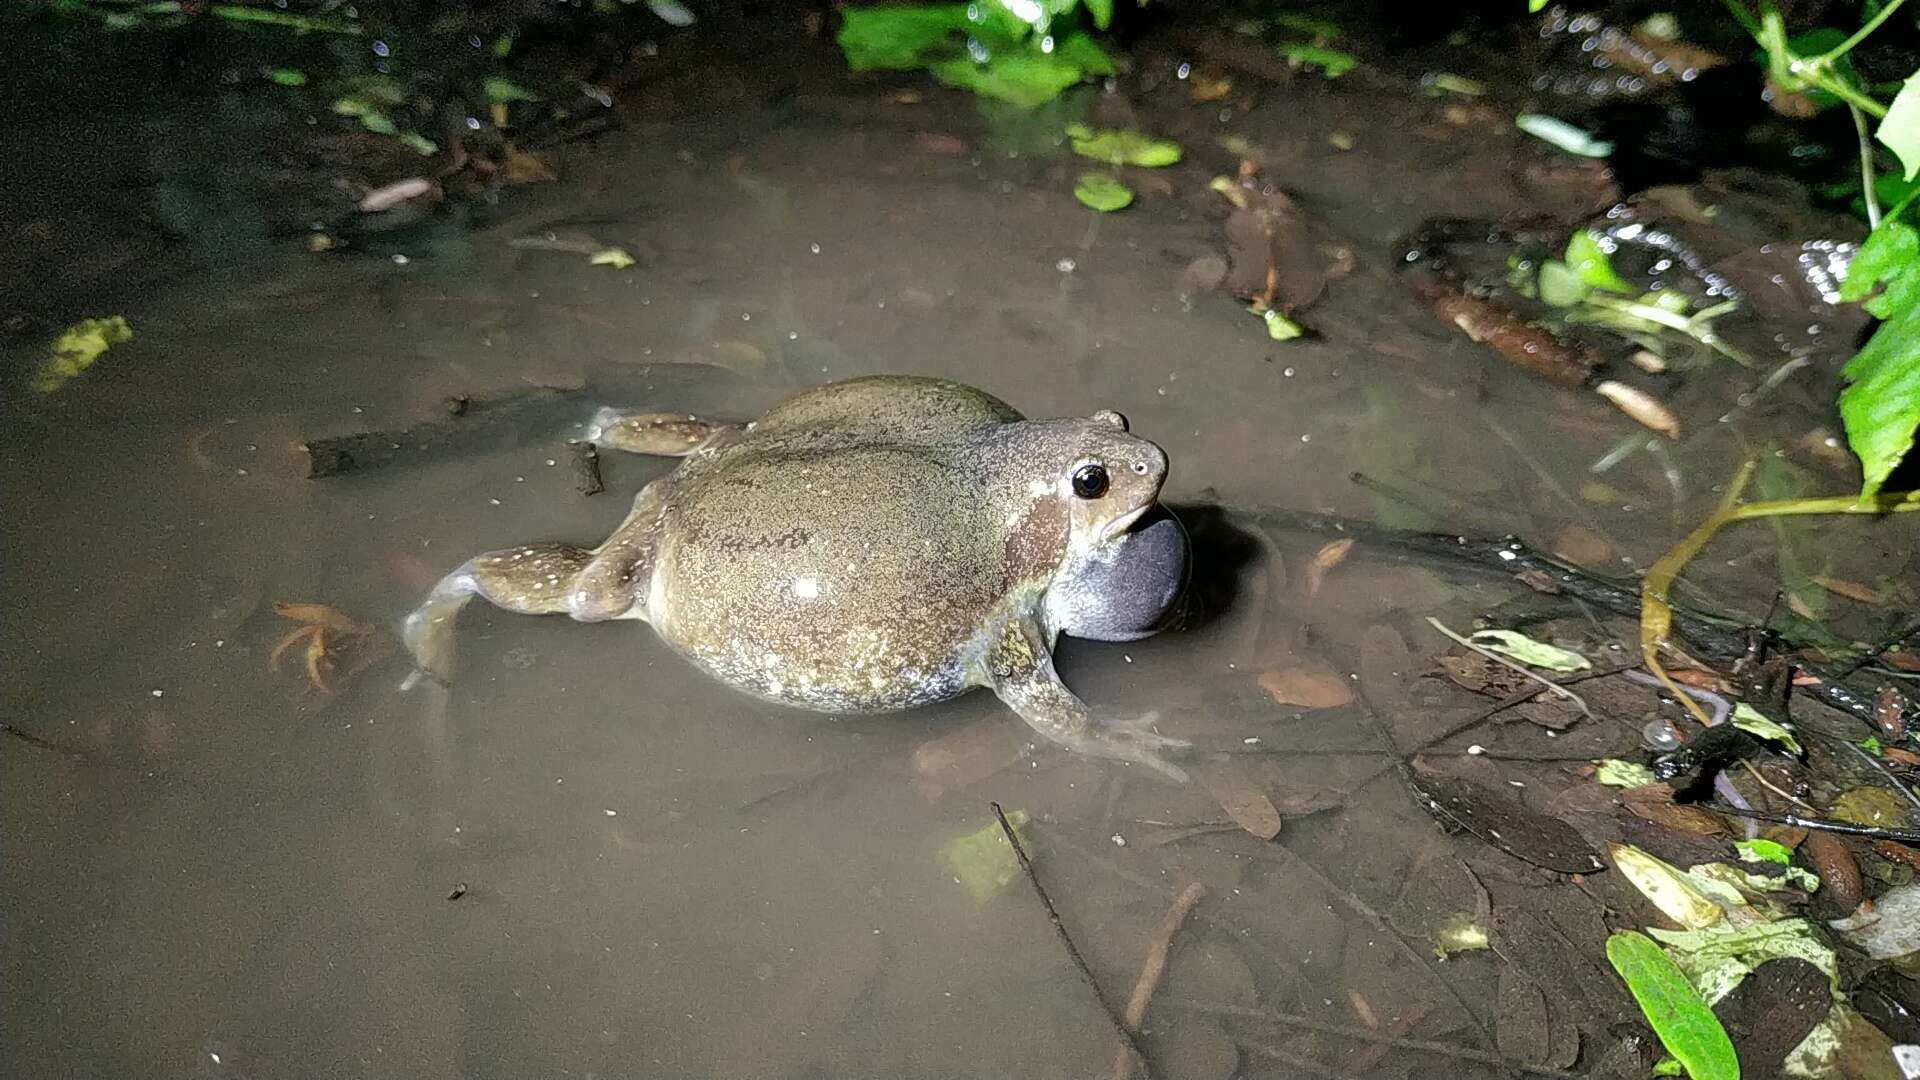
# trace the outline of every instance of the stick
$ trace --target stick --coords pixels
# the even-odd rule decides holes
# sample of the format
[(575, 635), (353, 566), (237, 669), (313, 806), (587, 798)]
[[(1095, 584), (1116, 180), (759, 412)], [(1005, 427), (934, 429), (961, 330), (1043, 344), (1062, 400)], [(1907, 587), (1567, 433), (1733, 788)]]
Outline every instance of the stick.
[(449, 415), (399, 430), (365, 432), (308, 440), (301, 445), (309, 459), (309, 478), (326, 478), (403, 462), (425, 461), (432, 457), (499, 442), (518, 442), (548, 418), (558, 419), (560, 406), (569, 401), (570, 394), (544, 389), (499, 398), (489, 402), (473, 401), (449, 409)]
[[(1205, 887), (1196, 882), (1188, 885), (1176, 899), (1159, 924), (1125, 1010), (1124, 1021), (1130, 1031), (1138, 1033), (1144, 1020), (1150, 1001), (1163, 978), (1169, 961), (1171, 943), (1194, 906), (1206, 893)], [(1112, 1072), (1115, 1080), (1128, 1080), (1132, 1072), (1132, 1059), (1124, 1048), (1117, 1051)]]
[(1039, 880), (1029, 858), (1014, 829), (1008, 821), (1000, 804), (991, 801), (990, 806), (1023, 871), (1043, 905), (1055, 931), (1075, 967), (1096, 998), (1124, 1046), (1137, 1060), (1140, 1075), (1146, 1080), (1151, 1080), (1152, 1073), (1146, 1057), (1137, 1039), (1105, 996), (1065, 927), (1057, 911)]
[(597, 449), (593, 442), (582, 441), (571, 444), (571, 460), (576, 489), (582, 496), (591, 496), (606, 490), (600, 471)]
[[(1208, 1004), (1175, 1000), (1169, 1003), (1176, 1007), (1211, 1015), (1261, 1021), (1339, 1037), (1484, 1064), (1527, 1074), (1573, 1080), (1583, 1080), (1582, 1074), (1532, 1065), (1488, 1051), (1482, 1051), (1441, 1042), (1403, 1038), (1379, 1033), (1364, 1027), (1316, 1020), (1275, 1011), (1240, 1006)], [(1264, 1051), (1258, 1044), (1244, 1042), (1249, 1048)]]
[(1879, 840), (1892, 840), (1909, 844), (1920, 844), (1920, 829), (1909, 828), (1866, 826), (1843, 822), (1805, 817), (1791, 812), (1778, 814), (1719, 805), (1715, 805), (1712, 809), (1727, 815), (1816, 830), (1863, 837)]

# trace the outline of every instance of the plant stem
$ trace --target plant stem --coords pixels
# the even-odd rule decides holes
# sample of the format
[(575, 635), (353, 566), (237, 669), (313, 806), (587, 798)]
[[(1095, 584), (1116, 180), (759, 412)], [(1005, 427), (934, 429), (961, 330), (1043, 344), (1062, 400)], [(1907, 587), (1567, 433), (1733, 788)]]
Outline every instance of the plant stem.
[(1877, 229), (1881, 221), (1881, 214), (1875, 189), (1872, 142), (1864, 114), (1858, 107), (1849, 102), (1848, 107), (1855, 125), (1859, 147), (1863, 197), (1870, 229)]
[(1905, 0), (1892, 0), (1857, 31), (1834, 48), (1818, 58), (1829, 63), (1842, 57), (1880, 26), (1889, 17), (1902, 6)]

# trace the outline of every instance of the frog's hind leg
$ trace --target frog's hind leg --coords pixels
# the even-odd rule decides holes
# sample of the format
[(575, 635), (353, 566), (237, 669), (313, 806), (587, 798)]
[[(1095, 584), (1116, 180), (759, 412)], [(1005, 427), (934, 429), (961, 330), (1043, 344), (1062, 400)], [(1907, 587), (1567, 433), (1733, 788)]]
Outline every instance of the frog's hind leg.
[(411, 687), (422, 673), (443, 683), (451, 680), (454, 652), (454, 623), (459, 612), (476, 596), (512, 613), (538, 615), (566, 614), (579, 621), (594, 622), (622, 618), (645, 618), (645, 590), (650, 584), (656, 533), (664, 501), (663, 487), (658, 482), (641, 491), (627, 517), (606, 542), (595, 549), (550, 541), (484, 553), (472, 558), (442, 579), (420, 606), (405, 619), (401, 635), (417, 667), (402, 688)]
[(1187, 741), (1162, 736), (1151, 730), (1152, 714), (1130, 721), (1102, 720), (1062, 682), (1053, 665), (1052, 658), (1038, 626), (1022, 618), (1002, 627), (994, 638), (986, 642), (977, 680), (993, 688), (1002, 701), (1039, 733), (1071, 750), (1090, 755), (1139, 763), (1178, 783), (1186, 781), (1186, 773), (1163, 755), (1189, 748)]
[(411, 687), (422, 673), (443, 683), (450, 681), (453, 666), (455, 617), (476, 595), (507, 611), (523, 614), (567, 614), (567, 598), (573, 582), (594, 557), (591, 549), (562, 543), (541, 543), (484, 553), (471, 559), (444, 577), (404, 622), (401, 635), (417, 667), (402, 688)]
[(747, 425), (710, 422), (688, 414), (625, 411), (602, 407), (589, 424), (586, 440), (600, 447), (647, 455), (685, 457), (724, 445), (746, 430)]

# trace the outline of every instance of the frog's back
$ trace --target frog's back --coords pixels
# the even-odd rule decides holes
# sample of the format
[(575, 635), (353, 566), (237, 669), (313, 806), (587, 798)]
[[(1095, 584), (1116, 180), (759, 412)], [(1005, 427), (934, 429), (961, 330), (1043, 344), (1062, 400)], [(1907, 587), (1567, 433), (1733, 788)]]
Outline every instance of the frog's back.
[(903, 709), (953, 696), (967, 687), (964, 652), (1005, 591), (1005, 524), (981, 491), (982, 479), (962, 441), (942, 446), (859, 445), (822, 457), (790, 444), (778, 427), (721, 452), (725, 467), (689, 472), (662, 534), (648, 616), (665, 640), (725, 681), (776, 701), (848, 714)]
[(777, 436), (808, 431), (848, 442), (881, 441), (911, 445), (922, 442), (941, 441), (985, 426), (1021, 420), (1022, 415), (994, 396), (960, 383), (929, 377), (880, 375), (856, 378), (828, 384), (792, 397), (765, 414), (754, 426), (755, 436)]

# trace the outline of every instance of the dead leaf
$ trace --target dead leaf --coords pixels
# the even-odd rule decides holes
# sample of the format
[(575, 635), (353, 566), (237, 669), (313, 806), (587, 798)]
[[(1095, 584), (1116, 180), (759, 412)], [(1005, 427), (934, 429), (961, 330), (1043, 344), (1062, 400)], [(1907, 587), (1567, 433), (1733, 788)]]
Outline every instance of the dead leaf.
[(914, 137), (914, 143), (918, 148), (931, 153), (949, 156), (961, 156), (970, 152), (970, 146), (964, 139), (948, 133), (928, 132), (919, 132)]
[(1524, 675), (1476, 653), (1464, 655), (1447, 655), (1439, 658), (1440, 671), (1453, 683), (1471, 692), (1499, 698), (1504, 698), (1536, 684)]
[(1302, 584), (1303, 594), (1309, 597), (1316, 596), (1320, 590), (1326, 574), (1341, 563), (1347, 557), (1355, 542), (1351, 537), (1332, 541), (1321, 547), (1313, 556), (1306, 570)]
[(1231, 265), (1227, 286), (1234, 296), (1291, 317), (1312, 306), (1324, 295), (1330, 272), (1339, 259), (1329, 255), (1316, 235), (1318, 228), (1287, 194), (1260, 183), (1244, 162), (1239, 182), (1226, 182), (1221, 193), (1236, 206), (1225, 226)]
[(1912, 767), (1920, 767), (1920, 755), (1904, 749), (1895, 747), (1882, 747), (1882, 754), (1887, 758)]
[(1551, 549), (1554, 554), (1568, 561), (1582, 565), (1592, 566), (1611, 562), (1615, 557), (1615, 549), (1611, 543), (1593, 531), (1581, 525), (1575, 524), (1565, 528), (1554, 541)]
[(1263, 840), (1273, 840), (1283, 829), (1283, 817), (1263, 791), (1230, 773), (1207, 771), (1199, 774), (1202, 783), (1232, 820), (1248, 833)]
[(1232, 92), (1233, 87), (1232, 80), (1228, 77), (1212, 77), (1193, 75), (1190, 80), (1190, 100), (1195, 103), (1205, 103), (1220, 100)]
[(1889, 861), (1898, 862), (1920, 872), (1920, 849), (1899, 842), (1887, 840), (1876, 840), (1873, 844), (1874, 850)]
[(522, 185), (543, 182), (552, 182), (558, 179), (557, 174), (546, 160), (538, 154), (509, 147), (500, 173), (507, 184)]
[(1824, 589), (1837, 595), (1865, 604), (1878, 605), (1884, 602), (1880, 592), (1861, 583), (1823, 576), (1814, 576), (1809, 579)]
[(1278, 704), (1313, 709), (1338, 707), (1351, 701), (1351, 691), (1345, 678), (1328, 668), (1299, 665), (1268, 670), (1259, 677), (1259, 684)]
[(1671, 789), (1666, 784), (1657, 783), (1624, 790), (1618, 796), (1622, 805), (1636, 816), (1681, 831), (1702, 836), (1720, 835), (1727, 832), (1726, 824), (1720, 816), (1700, 806), (1674, 803)]

